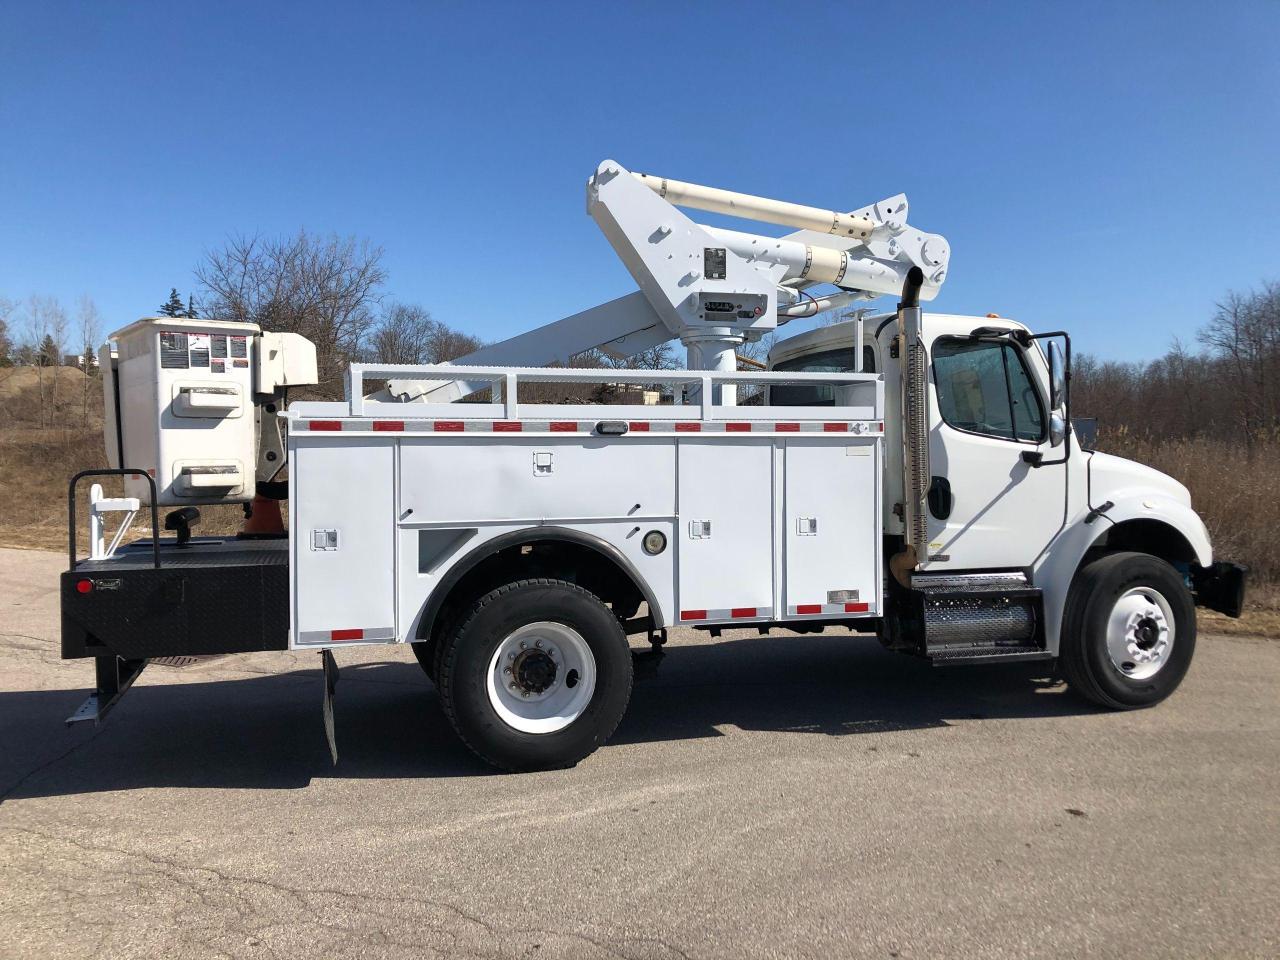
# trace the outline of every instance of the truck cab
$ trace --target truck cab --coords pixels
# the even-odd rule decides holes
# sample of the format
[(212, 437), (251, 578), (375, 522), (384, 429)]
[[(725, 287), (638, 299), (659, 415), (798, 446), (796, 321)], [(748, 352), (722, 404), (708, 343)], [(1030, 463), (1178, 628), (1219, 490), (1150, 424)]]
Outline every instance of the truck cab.
[[(1105, 642), (1092, 664), (1075, 656), (1076, 686), (1111, 706), (1141, 705), (1135, 686), (1149, 694), (1182, 676), (1194, 639), (1192, 602), (1238, 616), (1242, 605), (1244, 570), (1235, 564), (1215, 563), (1208, 534), (1182, 483), (1143, 464), (1082, 448), (1070, 425), (1069, 339), (1065, 334), (1035, 335), (1029, 327), (1007, 318), (925, 313), (920, 320), (920, 343), (925, 352), (927, 439), (921, 439), (927, 465), (927, 545), (909, 582), (888, 585), (900, 597), (936, 585), (988, 585), (999, 582), (1035, 591), (1037, 602), (1029, 604), (1044, 651), (1067, 662), (1091, 613)], [(779, 341), (769, 353), (768, 369), (777, 372), (877, 372), (886, 386), (886, 449), (905, 453), (885, 456), (884, 528), (888, 553), (905, 537), (903, 471), (911, 456), (904, 435), (902, 340), (896, 313), (841, 321)], [(965, 637), (999, 633), (1013, 594), (1007, 589), (982, 610), (949, 604), (949, 616), (973, 621)], [(821, 405), (834, 402), (833, 388), (803, 385), (772, 387), (771, 404)], [(929, 642), (911, 617), (887, 617), (882, 638), (893, 647), (922, 649)], [(1095, 584), (1101, 561), (1110, 579), (1130, 583), (1107, 599), (1109, 609), (1092, 609), (1084, 583)], [(1148, 569), (1157, 564), (1166, 590), (1117, 571)]]

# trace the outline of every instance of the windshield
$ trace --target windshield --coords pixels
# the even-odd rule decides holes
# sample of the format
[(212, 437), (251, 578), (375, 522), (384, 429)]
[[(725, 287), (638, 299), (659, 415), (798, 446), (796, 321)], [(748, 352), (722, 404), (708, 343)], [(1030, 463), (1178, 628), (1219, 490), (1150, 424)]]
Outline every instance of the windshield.
[[(855, 371), (854, 350), (851, 346), (812, 353), (780, 362), (771, 369), (777, 372), (845, 373)], [(834, 387), (828, 384), (809, 385), (780, 385), (772, 387), (770, 393), (770, 404), (777, 406), (834, 406)], [(863, 345), (863, 373), (876, 373), (874, 348), (870, 345)]]

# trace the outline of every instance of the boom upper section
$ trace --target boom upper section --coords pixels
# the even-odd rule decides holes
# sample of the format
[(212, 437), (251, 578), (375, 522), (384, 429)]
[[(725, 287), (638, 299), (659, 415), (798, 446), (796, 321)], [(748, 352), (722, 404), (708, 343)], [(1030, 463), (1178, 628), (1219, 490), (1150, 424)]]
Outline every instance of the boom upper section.
[[(901, 293), (908, 270), (918, 265), (926, 277), (920, 298), (930, 301), (939, 291), (948, 270), (949, 246), (943, 237), (913, 228), (907, 224), (908, 202), (901, 194), (848, 213), (800, 205), (628, 171), (615, 161), (604, 161), (587, 183), (587, 209), (639, 286), (639, 291), (476, 351), (445, 366), (492, 365), (536, 366), (565, 361), (595, 347), (621, 359), (677, 338), (687, 347), (689, 369), (733, 370), (736, 347), (758, 339), (785, 322), (839, 307), (851, 301)], [(446, 401), (468, 394), (483, 385), (464, 381), (392, 381), (381, 399)], [(794, 233), (777, 238), (697, 224), (677, 207), (686, 207), (798, 228)], [(825, 284), (835, 288), (813, 294), (812, 287)]]

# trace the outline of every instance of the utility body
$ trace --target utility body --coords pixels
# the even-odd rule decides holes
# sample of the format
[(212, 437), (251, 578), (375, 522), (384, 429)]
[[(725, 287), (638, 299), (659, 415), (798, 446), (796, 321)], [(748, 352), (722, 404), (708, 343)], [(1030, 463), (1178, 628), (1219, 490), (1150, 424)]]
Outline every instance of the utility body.
[[(291, 649), (322, 652), (330, 712), (337, 650), (354, 645), (411, 643), (458, 734), (485, 760), (512, 770), (572, 765), (606, 740), (622, 717), (633, 682), (632, 636), (660, 651), (670, 627), (875, 633), (886, 646), (943, 664), (1055, 659), (1080, 694), (1117, 709), (1153, 705), (1175, 689), (1192, 661), (1196, 603), (1240, 615), (1245, 570), (1214, 559), (1208, 536), (1182, 485), (1148, 467), (1082, 449), (1069, 423), (1069, 339), (1008, 320), (922, 313), (920, 302), (936, 296), (950, 266), (947, 241), (909, 226), (903, 195), (844, 214), (642, 175), (605, 161), (588, 183), (588, 208), (636, 280), (639, 291), (441, 366), (351, 365), (344, 401), (285, 403), (286, 389), (316, 380), (311, 344), (243, 322), (147, 319), (120, 331), (107, 376), (107, 450), (127, 496), (107, 500), (95, 483), (89, 499), (90, 557), (77, 557), (72, 481), (71, 569), (63, 576), (63, 656), (97, 658), (98, 689), (74, 719), (100, 719), (152, 657)], [(740, 374), (735, 351), (789, 321), (889, 293), (900, 299), (894, 313), (849, 319), (776, 343), (766, 372)], [(197, 504), (242, 501), (257, 511), (287, 495), (288, 531), (196, 538)], [(623, 358), (676, 338), (687, 347), (688, 370), (587, 370), (550, 366), (593, 347)], [(162, 507), (175, 537), (106, 544), (103, 518)], [(798, 227), (787, 237), (768, 237), (694, 224), (676, 204)], [(551, 386), (580, 394), (588, 385), (603, 402), (537, 403)], [(641, 403), (644, 390), (673, 402)]]

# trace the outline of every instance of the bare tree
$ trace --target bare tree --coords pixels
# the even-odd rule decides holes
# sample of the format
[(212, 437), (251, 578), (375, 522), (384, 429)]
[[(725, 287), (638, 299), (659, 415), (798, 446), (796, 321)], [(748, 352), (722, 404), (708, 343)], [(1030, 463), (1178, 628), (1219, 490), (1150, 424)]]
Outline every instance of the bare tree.
[(436, 325), (429, 312), (419, 306), (394, 303), (380, 317), (370, 339), (370, 352), (374, 360), (385, 363), (417, 364), (430, 362), (431, 345)]
[(343, 365), (359, 357), (374, 322), (386, 274), (381, 263), (383, 250), (355, 237), (315, 237), (301, 230), (296, 236), (281, 238), (233, 237), (222, 250), (209, 251), (195, 273), (205, 292), (198, 306), (209, 319), (229, 319), (256, 322), (266, 330), (297, 332), (316, 344), (322, 395), (340, 394)]
[(16, 310), (16, 303), (6, 298), (0, 296), (0, 367), (9, 366), (12, 362), (13, 342), (9, 333), (9, 320)]
[(479, 349), (484, 344), (479, 338), (456, 330), (434, 319), (426, 309), (417, 305), (392, 303), (381, 315), (371, 334), (369, 352), (375, 360), (390, 363), (436, 363), (449, 361)]
[(80, 358), (84, 374), (82, 397), (82, 423), (88, 422), (90, 389), (94, 373), (95, 347), (100, 332), (101, 316), (93, 300), (88, 295), (82, 295), (79, 300), (77, 310), (77, 319), (80, 330), (81, 353)]
[[(53, 297), (31, 296), (24, 305), (21, 316), (23, 335), (23, 343), (18, 352), (20, 361), (34, 363), (37, 371), (38, 421), (41, 428), (55, 424), (58, 398), (59, 366), (67, 334), (67, 315), (59, 301)], [(52, 372), (46, 376), (45, 367), (53, 367)]]
[(1277, 396), (1277, 375), (1280, 364), (1280, 283), (1265, 283), (1260, 291), (1243, 294), (1231, 292), (1218, 305), (1214, 315), (1200, 333), (1200, 339), (1222, 363), (1223, 373), (1232, 389), (1226, 394), (1236, 409), (1239, 428), (1251, 452), (1264, 430), (1276, 424), (1280, 409)]

